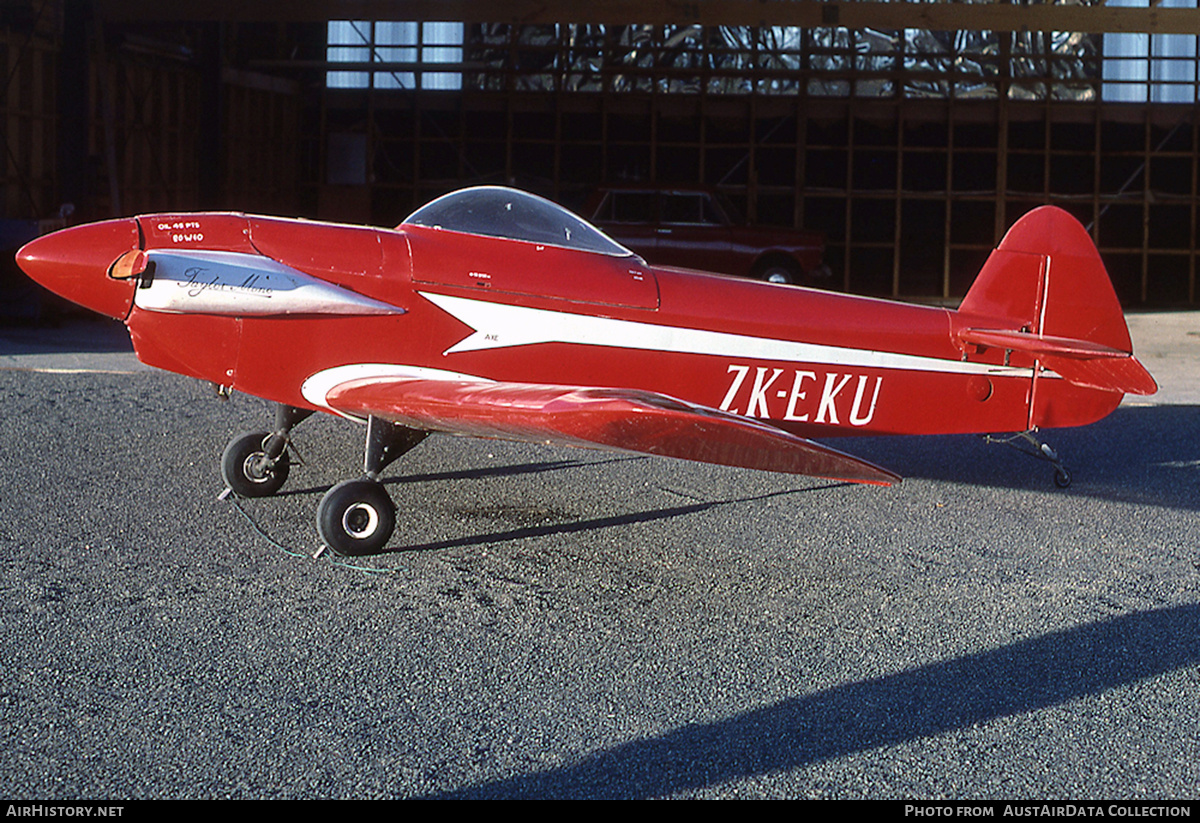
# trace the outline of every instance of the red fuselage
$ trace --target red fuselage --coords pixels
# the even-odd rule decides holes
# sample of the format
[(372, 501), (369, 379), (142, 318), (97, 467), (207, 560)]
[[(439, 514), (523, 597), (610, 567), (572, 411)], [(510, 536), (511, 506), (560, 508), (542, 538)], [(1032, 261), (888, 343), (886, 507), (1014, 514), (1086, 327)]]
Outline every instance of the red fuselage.
[[(142, 361), (293, 406), (322, 409), (321, 400), (302, 388), (316, 373), (354, 364), (391, 364), (500, 381), (640, 389), (761, 420), (801, 436), (1019, 431), (1038, 425), (1078, 425), (1100, 418), (1115, 408), (1122, 394), (1082, 387), (1038, 373), (1032, 356), (962, 345), (955, 332), (968, 326), (995, 325), (995, 318), (645, 265), (640, 258), (415, 225), (390, 230), (218, 213), (144, 216), (70, 229), (35, 242), (22, 251), (22, 267), (63, 295), (125, 320)], [(383, 307), (373, 312), (327, 312), (320, 304), (259, 313), (250, 307), (256, 296), (256, 279), (209, 281), (203, 258), (173, 280), (154, 279), (149, 288), (106, 276), (109, 265), (126, 250), (140, 247), (151, 255), (232, 252), (242, 261), (267, 258)], [(167, 289), (180, 296), (168, 305), (149, 298)], [(205, 303), (220, 296), (230, 304)]]

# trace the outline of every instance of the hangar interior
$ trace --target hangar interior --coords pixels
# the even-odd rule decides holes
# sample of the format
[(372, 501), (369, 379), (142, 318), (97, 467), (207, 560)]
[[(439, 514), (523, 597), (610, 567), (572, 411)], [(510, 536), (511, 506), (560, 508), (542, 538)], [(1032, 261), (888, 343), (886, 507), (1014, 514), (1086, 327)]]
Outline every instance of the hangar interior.
[(1028, 208), (1049, 203), (1065, 207), (1090, 228), (1125, 306), (1189, 306), (1198, 303), (1196, 260), (1200, 212), (1200, 17), (1196, 0), (1072, 0), (1058, 3), (838, 2), (755, 0), (583, 3), (572, 0), (359, 0), (163, 3), (146, 0), (7, 0), (1, 7), (4, 246), (29, 232), (121, 214), (220, 208), (392, 226), (434, 196), (464, 185), (505, 182), (579, 209), (598, 185), (623, 182), (709, 186), (728, 196), (752, 223), (822, 229), (837, 287), (853, 293), (955, 303), (1007, 227)]

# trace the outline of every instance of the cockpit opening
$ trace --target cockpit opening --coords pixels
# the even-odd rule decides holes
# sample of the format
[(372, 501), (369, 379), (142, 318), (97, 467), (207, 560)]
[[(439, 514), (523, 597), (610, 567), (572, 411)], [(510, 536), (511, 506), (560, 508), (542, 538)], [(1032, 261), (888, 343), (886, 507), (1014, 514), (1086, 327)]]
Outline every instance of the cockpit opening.
[(562, 207), (543, 198), (519, 190), (496, 186), (484, 186), (455, 191), (432, 201), (411, 214), (401, 225), (414, 225), (478, 235), (522, 241), (621, 257), (633, 256), (633, 252), (612, 240), (586, 221)]

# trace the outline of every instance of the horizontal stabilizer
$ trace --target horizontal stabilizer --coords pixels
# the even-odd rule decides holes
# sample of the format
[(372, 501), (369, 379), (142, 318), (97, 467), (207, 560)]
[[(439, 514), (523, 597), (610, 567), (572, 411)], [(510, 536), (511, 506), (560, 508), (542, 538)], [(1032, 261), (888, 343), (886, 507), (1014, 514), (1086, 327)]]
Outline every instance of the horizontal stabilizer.
[(960, 340), (976, 346), (1007, 349), (1032, 355), (1069, 382), (1087, 387), (1140, 395), (1154, 395), (1158, 387), (1153, 378), (1131, 353), (1089, 341), (1062, 337), (1042, 336), (1014, 330), (964, 329), (958, 333)]
[(346, 414), (377, 417), (414, 428), (463, 435), (611, 449), (680, 458), (701, 462), (888, 486), (901, 478), (868, 462), (750, 419), (647, 391), (534, 384), (396, 377), (372, 377), (351, 380), (332, 387), (325, 396), (330, 407)]

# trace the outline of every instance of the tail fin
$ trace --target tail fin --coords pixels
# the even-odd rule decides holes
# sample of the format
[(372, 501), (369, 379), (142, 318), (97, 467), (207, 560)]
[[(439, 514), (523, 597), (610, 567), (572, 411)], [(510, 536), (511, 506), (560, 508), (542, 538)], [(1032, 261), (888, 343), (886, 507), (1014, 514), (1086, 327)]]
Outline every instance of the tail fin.
[(1026, 214), (1012, 227), (986, 263), (958, 309), (969, 327), (958, 331), (959, 340), (979, 346), (997, 346), (1030, 354), (1072, 384), (1114, 392), (1152, 394), (1158, 389), (1154, 381), (1132, 354), (1132, 345), (1124, 317), (1103, 262), (1084, 227), (1066, 211), (1045, 205)]

